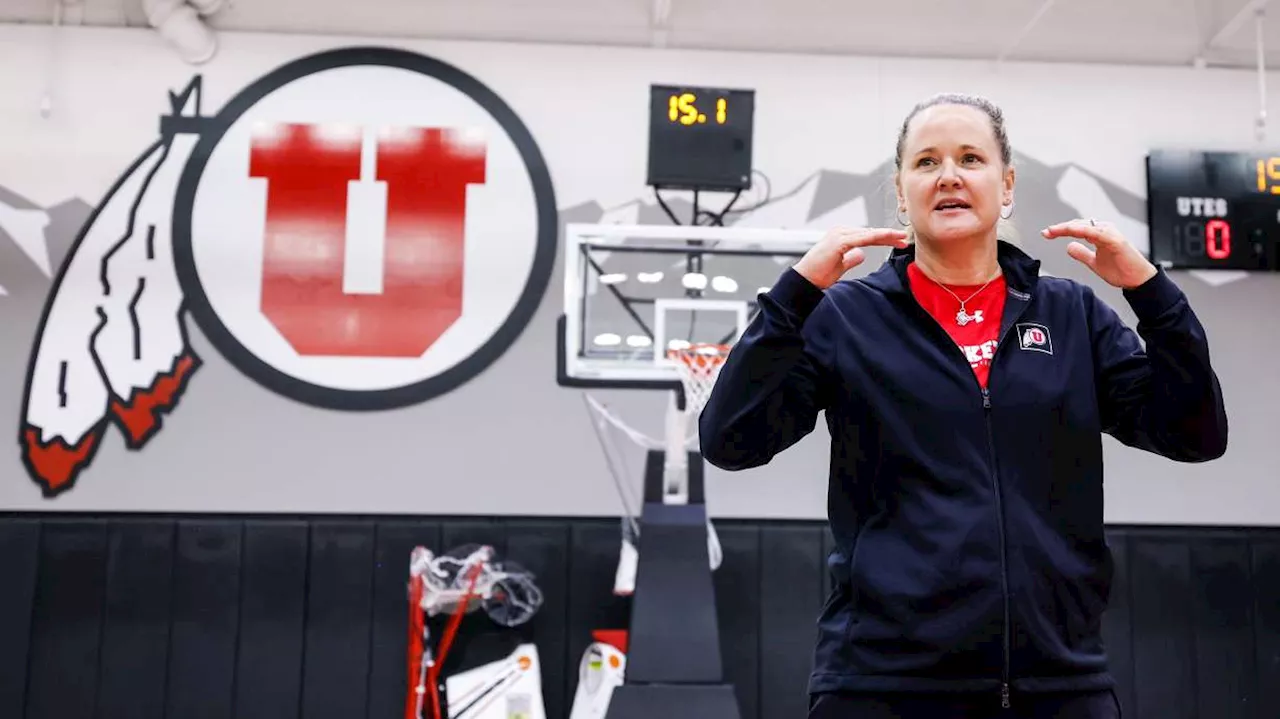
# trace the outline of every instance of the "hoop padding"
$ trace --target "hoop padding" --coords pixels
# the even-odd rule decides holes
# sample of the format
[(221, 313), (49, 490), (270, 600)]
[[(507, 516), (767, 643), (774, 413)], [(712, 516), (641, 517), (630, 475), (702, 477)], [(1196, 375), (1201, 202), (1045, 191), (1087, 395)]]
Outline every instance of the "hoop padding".
[(724, 362), (731, 349), (731, 345), (709, 344), (693, 344), (688, 347), (669, 350), (666, 356), (674, 363), (685, 393), (685, 411), (687, 415), (694, 416), (700, 413), (708, 400)]

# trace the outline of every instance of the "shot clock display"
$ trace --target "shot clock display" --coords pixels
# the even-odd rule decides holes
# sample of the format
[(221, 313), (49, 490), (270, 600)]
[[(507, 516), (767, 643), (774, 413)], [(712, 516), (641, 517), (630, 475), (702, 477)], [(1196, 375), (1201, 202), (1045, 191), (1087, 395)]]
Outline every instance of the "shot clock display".
[(650, 87), (648, 185), (668, 189), (730, 191), (749, 189), (751, 185), (754, 91), (683, 86), (655, 85)]
[(1172, 269), (1206, 269), (1210, 268), (1277, 271), (1277, 257), (1280, 246), (1280, 153), (1207, 152), (1188, 150), (1158, 150), (1150, 153), (1147, 159), (1148, 220), (1150, 239), (1150, 260)]
[[(684, 125), (690, 125), (706, 123), (709, 118), (697, 104), (699, 100), (698, 95), (689, 91), (677, 93), (668, 93), (668, 120), (672, 123), (678, 123)], [(714, 106), (714, 124), (723, 125), (728, 122), (728, 97), (721, 96), (713, 98)], [(709, 112), (711, 108), (704, 108)]]

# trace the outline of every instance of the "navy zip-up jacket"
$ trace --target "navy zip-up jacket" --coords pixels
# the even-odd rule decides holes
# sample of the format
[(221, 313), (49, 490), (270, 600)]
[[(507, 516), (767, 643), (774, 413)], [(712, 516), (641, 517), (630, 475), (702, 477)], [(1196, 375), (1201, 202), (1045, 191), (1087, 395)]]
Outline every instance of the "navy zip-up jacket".
[(885, 264), (863, 278), (839, 282), (824, 292), (789, 267), (769, 291), (759, 296), (760, 310), (729, 355), (700, 419), (701, 452), (710, 464), (730, 471), (760, 466), (813, 430), (822, 410), (831, 436), (828, 514), (836, 546), (828, 560), (833, 589), (821, 611), (810, 690), (967, 690), (1001, 692), (1106, 689), (1113, 685), (1099, 631), (1114, 569), (1104, 534), (1102, 432), (1128, 445), (1188, 463), (1213, 459), (1225, 453), (1228, 432), (1222, 393), (1211, 364), (1206, 334), (1181, 291), (1163, 271), (1124, 295), (1138, 318), (1136, 334), (1088, 286), (1066, 279), (1039, 276), (1039, 262), (1001, 241), (998, 253), (1009, 293), (985, 391), (960, 348), (910, 293), (906, 270), (915, 248), (894, 249)]

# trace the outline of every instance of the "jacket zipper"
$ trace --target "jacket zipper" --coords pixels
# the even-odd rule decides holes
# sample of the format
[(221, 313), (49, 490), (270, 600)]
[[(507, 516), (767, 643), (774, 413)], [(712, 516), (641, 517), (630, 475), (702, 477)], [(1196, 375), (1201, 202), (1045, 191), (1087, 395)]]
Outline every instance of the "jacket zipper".
[[(915, 307), (942, 332), (949, 346), (960, 356), (974, 383), (980, 390), (982, 398), (993, 489), (996, 497), (997, 524), (1000, 542), (1001, 581), (1003, 606), (1003, 623), (1002, 642), (1003, 660), (1000, 691), (1002, 708), (1011, 709), (1011, 697), (1010, 594), (1008, 586), (1007, 547), (1003, 501), (996, 461), (991, 413), (992, 406), (989, 389), (980, 384), (963, 352), (940, 323), (916, 301)], [(989, 364), (988, 377), (992, 376), (996, 360), (1003, 349), (1006, 337), (1025, 311), (1025, 303), (998, 336), (996, 349)]]
[(1001, 575), (1003, 602), (1003, 659), (1001, 693), (1001, 707), (1007, 709), (1011, 707), (1010, 692), (1010, 665), (1011, 661), (1010, 632), (1010, 598), (1008, 585), (1007, 558), (1007, 541), (1005, 531), (1005, 518), (993, 439), (990, 393), (988, 387), (981, 387), (987, 436), (988, 453), (992, 466), (992, 482), (996, 500), (1000, 546)]
[[(1005, 709), (1011, 708), (1011, 639), (1011, 617), (1007, 551), (1006, 522), (994, 440), (994, 431), (991, 418), (992, 406), (989, 385), (996, 361), (1004, 347), (1010, 329), (1015, 326), (1026, 308), (1025, 303), (1018, 312), (1001, 332), (997, 340), (997, 345), (988, 367), (988, 387), (983, 387), (979, 384), (982, 396), (993, 489), (995, 493), (1000, 543), (1001, 575), (1003, 602), (1003, 659), (1001, 693), (1001, 706)], [(978, 379), (974, 376), (975, 384)]]

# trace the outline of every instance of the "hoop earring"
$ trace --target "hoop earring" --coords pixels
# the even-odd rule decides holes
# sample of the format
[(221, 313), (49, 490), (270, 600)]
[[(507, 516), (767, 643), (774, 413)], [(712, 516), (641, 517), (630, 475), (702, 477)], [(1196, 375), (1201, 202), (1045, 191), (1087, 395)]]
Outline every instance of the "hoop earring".
[(904, 223), (902, 219), (902, 214), (903, 210), (899, 209), (896, 214), (895, 218), (900, 225), (904, 227), (910, 227), (911, 223), (909, 221)]
[(1012, 202), (1007, 206), (1009, 211), (1007, 215), (1002, 211), (1000, 214), (1001, 219), (1007, 220), (1010, 219), (1013, 213), (1013, 208), (1014, 206)]

